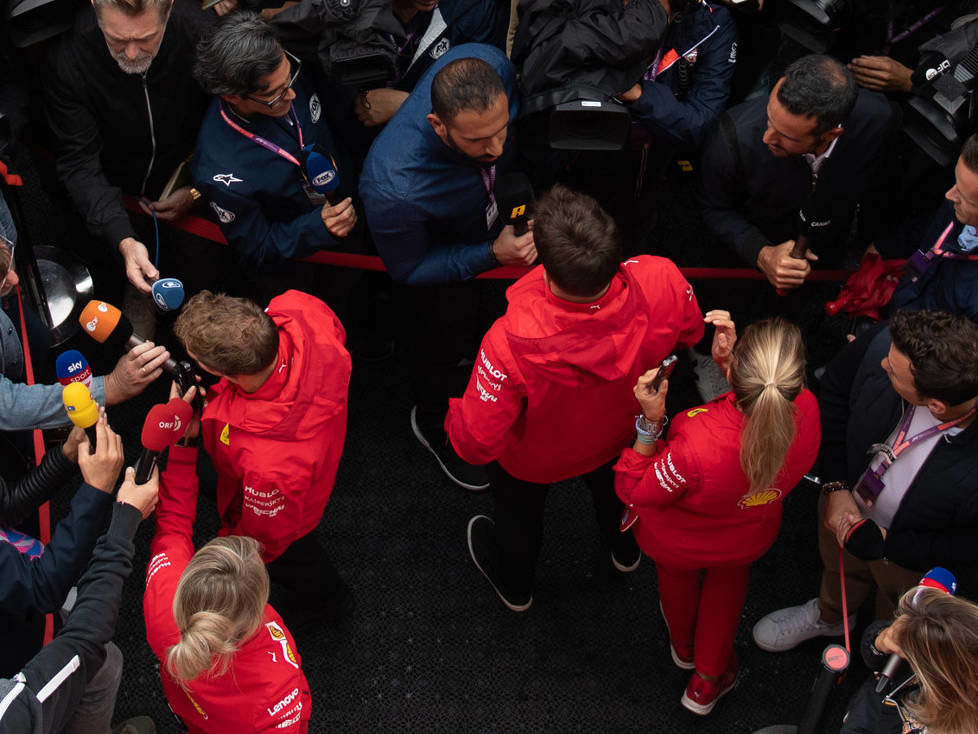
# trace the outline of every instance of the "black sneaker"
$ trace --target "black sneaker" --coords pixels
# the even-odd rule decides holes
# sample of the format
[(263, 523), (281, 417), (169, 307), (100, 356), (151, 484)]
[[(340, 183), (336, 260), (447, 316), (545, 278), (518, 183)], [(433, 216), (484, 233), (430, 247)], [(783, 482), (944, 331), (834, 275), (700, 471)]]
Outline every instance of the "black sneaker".
[(421, 444), (433, 454), (444, 473), (454, 484), (471, 491), (481, 491), (489, 488), (489, 480), (484, 467), (470, 464), (461, 459), (456, 453), (442, 430), (429, 428), (429, 434), (439, 434), (430, 440), (426, 437), (417, 419), (418, 407), (414, 406), (411, 412), (411, 427), (414, 434)]
[(616, 541), (616, 546), (611, 549), (611, 559), (614, 566), (620, 573), (629, 573), (634, 571), (638, 568), (643, 554), (634, 539), (630, 530)]
[(514, 612), (521, 612), (526, 610), (532, 605), (532, 593), (522, 596), (504, 590), (500, 581), (496, 577), (496, 555), (494, 551), (494, 520), (481, 514), (470, 518), (467, 531), (468, 546), (471, 558), (477, 567), (489, 582), (505, 605)]

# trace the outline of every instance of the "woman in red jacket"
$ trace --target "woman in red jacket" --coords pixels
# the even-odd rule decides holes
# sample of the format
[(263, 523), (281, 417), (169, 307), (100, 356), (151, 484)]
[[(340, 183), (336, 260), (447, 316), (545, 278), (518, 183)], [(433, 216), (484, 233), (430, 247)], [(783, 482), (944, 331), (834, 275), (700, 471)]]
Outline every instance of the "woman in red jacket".
[(780, 526), (783, 499), (812, 465), (818, 452), (820, 429), (816, 398), (804, 388), (805, 368), (804, 346), (798, 328), (779, 319), (749, 325), (739, 342), (727, 311), (711, 311), (705, 319), (717, 327), (713, 345), (714, 358), (727, 375), (733, 390), (702, 406), (681, 413), (673, 422), (668, 441), (658, 440), (664, 424), (666, 381), (656, 391), (652, 385), (657, 369), (643, 374), (634, 390), (643, 412), (636, 421), (637, 437), (633, 449), (626, 449), (616, 466), (616, 491), (628, 507), (622, 525), (634, 522), (633, 533), (643, 551), (656, 562), (661, 608), (669, 631), (673, 661), (681, 668), (694, 671), (680, 703), (692, 712), (706, 716), (719, 698), (734, 687), (739, 669), (733, 643), (745, 599), (751, 563), (766, 552), (775, 539)]
[[(214, 539), (195, 553), (192, 540), (198, 485), (196, 470), (197, 449), (173, 445), (169, 451), (168, 466), (161, 476), (156, 532), (151, 545), (151, 559), (147, 569), (143, 608), (149, 645), (159, 659), (164, 692), (171, 708), (191, 733), (266, 732), (305, 734), (312, 709), (309, 689), (293, 639), (277, 612), (268, 603), (269, 579), (257, 539), (234, 535)], [(200, 429), (196, 416), (187, 434)]]

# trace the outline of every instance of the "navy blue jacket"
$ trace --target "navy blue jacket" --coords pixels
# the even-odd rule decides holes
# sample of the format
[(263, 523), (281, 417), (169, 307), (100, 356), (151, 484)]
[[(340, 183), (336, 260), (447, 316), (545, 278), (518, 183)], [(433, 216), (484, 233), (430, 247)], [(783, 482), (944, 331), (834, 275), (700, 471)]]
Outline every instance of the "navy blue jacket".
[(430, 89), (433, 76), (453, 59), (473, 57), (483, 59), (499, 72), (509, 98), (510, 132), (503, 153), (495, 163), (497, 178), (511, 168), (516, 148), (512, 125), (518, 113), (515, 72), (505, 54), (497, 48), (482, 44), (463, 44), (442, 55), (422, 77), (411, 94), (375, 141), (366, 159), (360, 181), (360, 192), (373, 241), (392, 279), (414, 285), (424, 285), (465, 280), (494, 267), (489, 251), (489, 243), (500, 231), (499, 217), (491, 230), (487, 227), (486, 214), (489, 197), (477, 162), (449, 148), (435, 133), (425, 116), (431, 112)]
[[(670, 24), (663, 39), (661, 69), (654, 81), (641, 81), (642, 97), (627, 105), (633, 118), (647, 127), (657, 137), (698, 147), (710, 123), (723, 111), (730, 94), (730, 83), (736, 66), (737, 50), (737, 31), (729, 10), (703, 2)], [(681, 77), (688, 73), (689, 80), (684, 91)]]
[[(305, 257), (323, 249), (349, 249), (351, 236), (336, 238), (326, 228), (321, 218), (322, 206), (312, 203), (303, 188), (304, 178), (299, 167), (233, 129), (220, 115), (221, 107), (236, 124), (277, 144), (300, 161), (298, 135), (288, 121), (291, 117), (275, 118), (260, 114), (248, 119), (235, 115), (227, 105), (215, 97), (204, 117), (192, 165), (193, 180), (219, 221), (221, 229), (237, 257), (248, 265)], [(300, 77), (294, 86), (293, 109), (302, 131), (304, 143), (317, 143), (334, 157), (340, 177), (339, 199), (356, 195), (356, 172), (335, 145), (320, 98)]]
[[(965, 316), (978, 324), (978, 260), (959, 260), (937, 257), (916, 282), (912, 282), (910, 273), (905, 272), (891, 300), (892, 307), (912, 310), (937, 309)], [(952, 201), (945, 201), (939, 209), (927, 231), (917, 243), (917, 248), (925, 252), (935, 244), (950, 223), (954, 225), (941, 248), (950, 252), (962, 254), (957, 238), (964, 226), (954, 216)]]
[[(894, 517), (886, 537), (884, 551), (886, 558), (902, 567), (923, 572), (935, 566), (945, 566), (956, 572), (963, 568), (973, 569), (978, 563), (978, 424), (976, 420), (956, 436), (945, 435), (939, 440), (910, 485)], [(852, 488), (871, 459), (867, 452), (873, 444), (885, 441), (900, 420), (906, 405), (895, 391), (880, 363), (888, 352), (891, 341), (888, 329), (877, 328), (866, 332), (842, 350), (829, 364), (821, 382), (819, 405), (822, 414), (821, 473), (824, 481), (846, 481)]]

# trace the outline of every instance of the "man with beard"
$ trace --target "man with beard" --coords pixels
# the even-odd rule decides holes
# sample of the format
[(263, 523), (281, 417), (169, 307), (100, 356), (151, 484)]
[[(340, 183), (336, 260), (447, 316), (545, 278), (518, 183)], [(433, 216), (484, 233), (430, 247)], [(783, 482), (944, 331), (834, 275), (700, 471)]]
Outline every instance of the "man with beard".
[(471, 359), (479, 343), (468, 341), (504, 310), (500, 299), (498, 310), (485, 309), (482, 296), (492, 296), (468, 279), (500, 265), (529, 265), (537, 259), (531, 231), (517, 237), (511, 224), (503, 227), (494, 196), (494, 181), (513, 168), (516, 145), (510, 126), (519, 112), (514, 67), (500, 50), (483, 44), (464, 44), (444, 54), (424, 76), (373, 145), (364, 165), (360, 187), (369, 229), (392, 279), (413, 287), (404, 294), (410, 315), (406, 337), (411, 343), (411, 380), (417, 404), (411, 415), (411, 428), (422, 445), (432, 453), (449, 479), (466, 490), (485, 490), (489, 484), (483, 469), (463, 462), (449, 445), (443, 427), (449, 396), (461, 394), (467, 380), (467, 370), (458, 371), (459, 359)]
[[(62, 37), (51, 55), (45, 89), (47, 119), (53, 133), (58, 173), (90, 233), (100, 242), (83, 254), (88, 262), (100, 262), (116, 248), (123, 259), (127, 277), (138, 290), (148, 294), (159, 273), (144, 243), (153, 244), (154, 230), (152, 220), (131, 221), (124, 207), (122, 193), (137, 197), (144, 212), (162, 222), (171, 222), (183, 215), (200, 195), (195, 189), (183, 185), (161, 200), (160, 195), (177, 166), (191, 154), (207, 99), (191, 75), (196, 41), (210, 19), (187, 3), (174, 4), (172, 0), (96, 0), (79, 11), (72, 29)], [(194, 290), (192, 271), (208, 276), (215, 271), (201, 259), (221, 255), (224, 248), (171, 235), (164, 249), (166, 274), (192, 279), (187, 290)]]

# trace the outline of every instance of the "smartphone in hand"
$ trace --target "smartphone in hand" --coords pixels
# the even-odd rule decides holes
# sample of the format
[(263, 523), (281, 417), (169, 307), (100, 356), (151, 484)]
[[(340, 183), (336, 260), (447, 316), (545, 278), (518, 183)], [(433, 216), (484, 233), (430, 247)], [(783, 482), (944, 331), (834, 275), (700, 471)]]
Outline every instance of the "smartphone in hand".
[(662, 382), (669, 378), (676, 365), (678, 360), (677, 356), (674, 354), (666, 357), (659, 366), (659, 370), (651, 385), (651, 390), (657, 392)]

